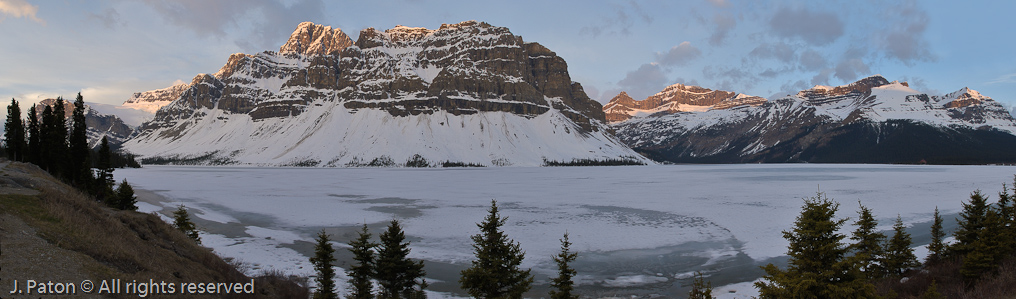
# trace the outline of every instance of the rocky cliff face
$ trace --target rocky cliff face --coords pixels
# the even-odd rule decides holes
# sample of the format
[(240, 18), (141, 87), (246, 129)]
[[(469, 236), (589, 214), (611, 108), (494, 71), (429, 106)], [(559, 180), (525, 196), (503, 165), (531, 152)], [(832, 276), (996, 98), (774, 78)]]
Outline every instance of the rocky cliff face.
[[(134, 133), (134, 128), (124, 123), (120, 118), (115, 115), (102, 114), (85, 104), (85, 111), (88, 141), (91, 148), (98, 148), (102, 138), (106, 137), (108, 142), (113, 149), (117, 148)], [(72, 101), (64, 100), (65, 112), (65, 118), (68, 123), (68, 128), (71, 128), (72, 116), (74, 107)], [(46, 99), (39, 102), (40, 107), (45, 106), (52, 106), (56, 103), (56, 99)], [(37, 117), (41, 118), (42, 109), (37, 108)]]
[(728, 109), (743, 105), (757, 106), (765, 102), (765, 98), (718, 90), (713, 90), (700, 87), (681, 84), (675, 84), (665, 88), (664, 90), (641, 101), (634, 100), (623, 91), (603, 107), (608, 122), (614, 123), (624, 121), (638, 115), (646, 115), (663, 112), (672, 113), (687, 111), (703, 111), (715, 109)]
[(716, 109), (698, 112), (684, 112), (637, 117), (613, 125), (620, 139), (633, 148), (658, 160), (677, 162), (729, 163), (760, 162), (916, 163), (922, 160), (931, 163), (1016, 163), (1016, 153), (1005, 149), (1016, 145), (1016, 120), (998, 103), (967, 88), (942, 96), (930, 96), (909, 88), (906, 83), (891, 82), (880, 76), (872, 76), (847, 85), (834, 87), (818, 86), (792, 96), (769, 101), (757, 106), (739, 106), (725, 110)]
[[(356, 124), (344, 123), (323, 131), (319, 126), (336, 121), (353, 121), (364, 124), (375, 121), (361, 118), (383, 112), (380, 126), (417, 126), (427, 122), (425, 133), (454, 139), (451, 124), (456, 123), (460, 129), (476, 130), (458, 138), (480, 138), (476, 145), (486, 153), (486, 158), (470, 157), (468, 161), (483, 164), (507, 164), (496, 161), (507, 160), (490, 145), (506, 147), (517, 153), (530, 152), (524, 160), (531, 161), (541, 155), (552, 160), (569, 160), (573, 158), (604, 158), (635, 154), (602, 132), (605, 120), (601, 105), (586, 96), (580, 84), (571, 81), (565, 61), (541, 44), (525, 42), (506, 28), (473, 21), (445, 25), (435, 30), (400, 26), (382, 31), (371, 28), (362, 31), (354, 44), (341, 30), (303, 22), (278, 52), (265, 52), (253, 55), (234, 53), (217, 73), (197, 75), (175, 101), (159, 110), (154, 119), (142, 126), (142, 133), (128, 145), (131, 150), (143, 155), (186, 157), (217, 151), (222, 158), (239, 163), (286, 164), (285, 159), (305, 159), (285, 154), (271, 158), (241, 151), (222, 154), (223, 150), (234, 146), (225, 141), (184, 150), (182, 140), (211, 134), (215, 135), (252, 134), (242, 142), (238, 136), (236, 143), (267, 142), (284, 134), (316, 139), (317, 134), (359, 135), (353, 128)], [(567, 134), (583, 140), (598, 140), (570, 153), (518, 141), (521, 135), (544, 133), (507, 131), (492, 135), (485, 131), (497, 126), (499, 130), (526, 130), (527, 122), (551, 127), (552, 134)], [(347, 152), (330, 149), (300, 150), (301, 155), (341, 164), (357, 159), (372, 159), (383, 153), (364, 153), (351, 144), (335, 144)], [(373, 144), (407, 138), (404, 131), (361, 137), (355, 141)], [(215, 130), (210, 127), (248, 123), (260, 131), (248, 132), (246, 128)], [(453, 159), (461, 154), (439, 154), (434, 149), (417, 149), (435, 152), (430, 158)], [(312, 127), (297, 133), (298, 122), (309, 122)], [(284, 146), (295, 147), (302, 147), (306, 140)], [(424, 142), (426, 148), (441, 147)], [(519, 148), (533, 145), (533, 149)]]

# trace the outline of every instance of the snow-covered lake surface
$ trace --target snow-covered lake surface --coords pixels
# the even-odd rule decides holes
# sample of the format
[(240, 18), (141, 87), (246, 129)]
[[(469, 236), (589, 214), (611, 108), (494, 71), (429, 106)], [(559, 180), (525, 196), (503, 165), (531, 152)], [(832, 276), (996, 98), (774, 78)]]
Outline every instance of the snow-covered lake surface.
[(456, 292), (458, 273), (472, 258), (470, 235), (478, 233), (475, 224), (483, 219), (492, 199), (496, 199), (503, 215), (509, 217), (504, 230), (526, 250), (525, 267), (531, 267), (538, 276), (534, 296), (546, 290), (547, 277), (555, 270), (550, 257), (558, 251), (562, 234), (568, 232), (577, 252), (580, 289), (599, 296), (669, 294), (685, 292), (694, 271), (703, 271), (715, 286), (727, 286), (744, 294), (746, 283), (760, 276), (756, 266), (782, 260), (787, 244), (780, 233), (791, 226), (805, 198), (814, 196), (818, 190), (841, 203), (838, 217), (855, 217), (859, 201), (873, 210), (884, 230), (889, 228), (898, 213), (908, 225), (917, 224), (913, 231), (916, 247), (927, 243), (925, 228), (936, 205), (951, 220), (972, 191), (980, 189), (994, 201), (1003, 183), (1012, 184), (1016, 166), (967, 166), (764, 164), (760, 165), (693, 165), (602, 167), (514, 167), (417, 169), (399, 168), (277, 168), (154, 166), (116, 171), (117, 180), (125, 178), (143, 194), (140, 210), (168, 215), (179, 205), (187, 205), (203, 233), (204, 244), (223, 256), (237, 258), (251, 264), (253, 270), (272, 268), (298, 275), (313, 275), (309, 261), (314, 234), (324, 228), (335, 237), (340, 268), (350, 260), (344, 243), (355, 237), (354, 231), (365, 222), (376, 236), (393, 217), (401, 220), (412, 247), (411, 257), (427, 261), (428, 280), (435, 291)]

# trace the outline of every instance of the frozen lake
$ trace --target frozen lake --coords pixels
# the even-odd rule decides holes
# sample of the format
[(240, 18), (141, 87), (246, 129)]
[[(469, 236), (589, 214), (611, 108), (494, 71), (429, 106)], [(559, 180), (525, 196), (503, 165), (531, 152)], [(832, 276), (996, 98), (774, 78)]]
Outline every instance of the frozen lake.
[(531, 267), (537, 275), (533, 296), (545, 294), (548, 277), (555, 270), (551, 258), (559, 249), (559, 238), (567, 231), (578, 253), (579, 290), (596, 295), (666, 295), (685, 292), (692, 271), (703, 271), (715, 286), (751, 281), (761, 275), (756, 266), (770, 262), (781, 263), (787, 244), (780, 232), (790, 228), (805, 198), (813, 196), (820, 190), (841, 204), (838, 217), (856, 217), (857, 201), (873, 209), (883, 228), (888, 230), (898, 213), (907, 224), (914, 225), (915, 246), (927, 243), (927, 224), (936, 205), (949, 221), (972, 191), (980, 189), (994, 201), (1003, 183), (1012, 183), (1016, 166), (984, 166), (755, 164), (600, 167), (523, 167), (414, 169), (404, 168), (276, 168), (160, 166), (116, 170), (117, 181), (125, 177), (142, 194), (141, 210), (169, 216), (180, 203), (189, 207), (199, 227), (204, 230), (203, 243), (225, 257), (235, 257), (252, 264), (254, 270), (272, 268), (299, 275), (313, 274), (309, 261), (314, 234), (323, 228), (335, 237), (340, 267), (351, 261), (344, 244), (355, 237), (354, 231), (366, 222), (376, 236), (393, 217), (402, 220), (412, 248), (411, 257), (425, 260), (432, 291), (458, 293), (458, 273), (472, 258), (470, 235), (479, 232), (475, 225), (485, 216), (491, 199), (497, 199), (502, 215), (509, 218), (504, 230), (526, 250), (525, 267)]

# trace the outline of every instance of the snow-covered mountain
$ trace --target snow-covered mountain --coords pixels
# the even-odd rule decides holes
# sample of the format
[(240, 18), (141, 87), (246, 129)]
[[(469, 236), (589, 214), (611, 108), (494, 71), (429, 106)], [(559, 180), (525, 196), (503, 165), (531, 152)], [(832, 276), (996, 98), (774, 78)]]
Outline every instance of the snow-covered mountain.
[(675, 84), (667, 87), (662, 91), (643, 100), (637, 101), (631, 98), (626, 92), (622, 92), (613, 98), (604, 106), (603, 110), (606, 114), (607, 121), (614, 123), (627, 120), (636, 116), (643, 116), (663, 112), (667, 113), (703, 111), (715, 109), (727, 109), (743, 105), (757, 106), (765, 102), (765, 98), (726, 91), (708, 89), (700, 87), (681, 84)]
[[(117, 148), (134, 133), (134, 128), (124, 123), (118, 116), (110, 114), (104, 114), (94, 109), (86, 102), (85, 107), (85, 113), (87, 129), (87, 136), (90, 148), (97, 148), (103, 137), (107, 137), (108, 142), (113, 149)], [(69, 129), (74, 107), (72, 101), (64, 100), (65, 114), (65, 118), (68, 122)], [(40, 120), (44, 106), (52, 106), (56, 104), (56, 99), (47, 99), (40, 101), (36, 110)]]
[(134, 93), (131, 98), (127, 99), (122, 105), (124, 107), (143, 111), (154, 114), (160, 108), (170, 103), (174, 100), (180, 97), (183, 92), (191, 86), (188, 84), (177, 84), (166, 88), (142, 92)]
[(355, 44), (341, 29), (302, 22), (278, 52), (268, 51), (253, 55), (234, 53), (216, 74), (198, 74), (172, 102), (160, 108), (154, 119), (142, 125), (140, 134), (125, 143), (125, 149), (151, 160), (203, 164), (293, 165), (313, 166), (402, 165), (418, 156), (433, 165), (445, 161), (486, 165), (542, 165), (545, 160), (568, 161), (575, 159), (630, 159), (649, 162), (608, 133), (601, 105), (587, 97), (579, 83), (570, 81), (565, 60), (538, 43), (526, 42), (505, 28), (474, 21), (456, 24), (444, 24), (436, 30), (400, 26), (383, 31), (370, 28), (361, 31)]
[(633, 148), (658, 160), (677, 162), (733, 163), (738, 162), (836, 162), (915, 163), (923, 161), (930, 163), (1016, 163), (1016, 120), (1000, 103), (967, 88), (941, 96), (929, 96), (910, 88), (907, 83), (891, 82), (877, 75), (843, 86), (817, 86), (794, 95), (765, 102), (759, 105), (743, 105), (730, 108), (655, 114), (633, 118), (613, 124), (619, 138)]

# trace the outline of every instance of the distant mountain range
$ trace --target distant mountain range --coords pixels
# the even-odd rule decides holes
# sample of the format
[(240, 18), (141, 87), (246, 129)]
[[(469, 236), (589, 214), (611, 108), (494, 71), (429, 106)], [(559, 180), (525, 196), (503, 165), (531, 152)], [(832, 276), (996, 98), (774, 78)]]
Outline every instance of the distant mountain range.
[(622, 161), (652, 163), (617, 140), (610, 132), (601, 105), (587, 97), (580, 84), (571, 80), (564, 60), (539, 43), (525, 42), (505, 28), (472, 21), (457, 24), (445, 24), (435, 30), (400, 26), (383, 31), (370, 28), (361, 31), (355, 42), (339, 29), (307, 22), (300, 24), (278, 52), (268, 51), (256, 54), (233, 54), (216, 74), (198, 74), (190, 83), (136, 94), (124, 105), (157, 112), (152, 120), (145, 122), (123, 147), (151, 162), (202, 164), (293, 165), (306, 166), (417, 165), (425, 159), (427, 165), (451, 164), (492, 165), (542, 165), (549, 161)]
[[(130, 137), (134, 133), (134, 128), (126, 124), (116, 115), (100, 113), (87, 104), (85, 106), (85, 113), (87, 129), (87, 136), (90, 148), (98, 148), (103, 137), (106, 137), (108, 142), (113, 149), (118, 149), (122, 143)], [(52, 106), (57, 103), (57, 99), (46, 99), (38, 102), (39, 108), (36, 109), (38, 118), (41, 119), (42, 111), (41, 107), (47, 106)], [(74, 108), (73, 101), (64, 100), (65, 112), (65, 119), (69, 122), (71, 121)]]
[(579, 83), (571, 81), (566, 62), (546, 47), (512, 34), (508, 29), (472, 21), (444, 25), (435, 30), (400, 26), (388, 30), (364, 29), (355, 42), (339, 29), (307, 22), (300, 24), (278, 51), (232, 55), (218, 73), (197, 75), (191, 82), (134, 94), (123, 106), (154, 113), (155, 117), (123, 136), (124, 148), (153, 163), (331, 166), (361, 166), (440, 165), (553, 165), (557, 162), (582, 161), (703, 163), (814, 162), (839, 163), (1016, 163), (1016, 121), (1007, 109), (990, 98), (967, 88), (943, 95), (927, 95), (910, 88), (906, 82), (889, 81), (878, 74), (843, 86), (816, 86), (789, 96), (773, 99), (682, 84), (674, 84), (643, 100), (635, 100), (623, 91), (604, 106), (588, 98)]
[(635, 150), (658, 161), (689, 163), (821, 162), (830, 163), (930, 163), (953, 164), (980, 163), (1016, 163), (1016, 119), (999, 103), (968, 88), (940, 96), (927, 95), (911, 89), (906, 82), (890, 82), (881, 76), (875, 75), (844, 86), (817, 86), (791, 96), (770, 100), (729, 92), (676, 84), (642, 101), (635, 101), (622, 92), (604, 107), (618, 138)]

